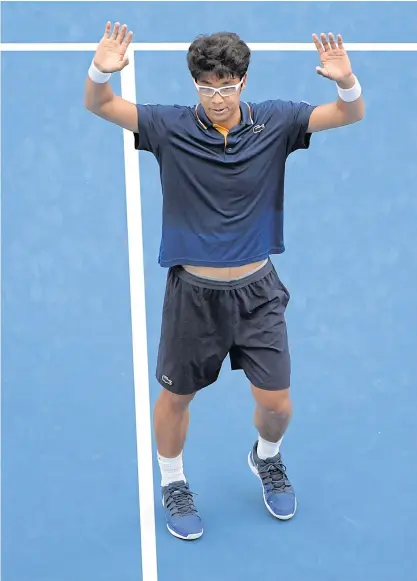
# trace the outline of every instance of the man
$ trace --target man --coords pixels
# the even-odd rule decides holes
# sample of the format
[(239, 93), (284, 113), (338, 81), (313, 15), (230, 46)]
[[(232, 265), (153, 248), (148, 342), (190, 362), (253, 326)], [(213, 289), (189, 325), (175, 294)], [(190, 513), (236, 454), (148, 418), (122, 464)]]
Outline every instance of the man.
[(273, 516), (282, 520), (290, 519), (296, 512), (296, 497), (282, 461), (280, 446), (292, 413), (290, 394), (290, 361), (284, 313), (289, 300), (289, 294), (270, 261), (270, 255), (283, 252), (283, 194), (285, 161), (291, 152), (309, 147), (312, 133), (355, 123), (364, 117), (364, 103), (359, 82), (354, 75), (341, 36), (312, 35), (321, 63), (316, 73), (336, 83), (334, 102), (317, 106), (276, 99), (261, 103), (246, 103), (240, 99), (247, 83), (250, 49), (236, 34), (224, 33), (198, 37), (189, 47), (186, 61), (199, 98), (197, 106), (135, 105), (114, 94), (108, 82), (112, 73), (121, 70), (128, 64), (126, 51), (133, 37), (126, 27), (108, 22), (90, 68), (86, 82), (85, 105), (93, 113), (134, 133), (135, 148), (153, 153), (159, 163), (163, 198), (163, 226), (159, 263), (168, 270), (156, 375), (163, 388), (154, 410), (154, 425), (161, 476), (162, 498), (169, 532), (182, 539), (196, 539), (203, 534), (203, 526), (184, 472), (182, 456), (189, 420), (189, 405), (197, 392), (216, 381), (223, 361), (229, 354), (232, 369), (242, 369), (249, 381), (255, 404), (254, 423), (259, 435), (248, 455), (249, 467), (262, 483), (264, 504)]

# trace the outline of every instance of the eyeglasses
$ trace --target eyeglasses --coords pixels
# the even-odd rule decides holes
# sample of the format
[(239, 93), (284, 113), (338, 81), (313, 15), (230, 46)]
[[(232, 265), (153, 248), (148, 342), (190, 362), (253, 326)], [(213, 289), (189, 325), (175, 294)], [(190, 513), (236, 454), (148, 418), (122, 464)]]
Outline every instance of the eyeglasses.
[(232, 95), (236, 93), (243, 82), (245, 78), (241, 78), (243, 79), (237, 84), (228, 86), (225, 86), (218, 88), (204, 86), (198, 85), (195, 81), (194, 83), (197, 89), (201, 94), (205, 96), (212, 97), (218, 92), (222, 97), (227, 97)]

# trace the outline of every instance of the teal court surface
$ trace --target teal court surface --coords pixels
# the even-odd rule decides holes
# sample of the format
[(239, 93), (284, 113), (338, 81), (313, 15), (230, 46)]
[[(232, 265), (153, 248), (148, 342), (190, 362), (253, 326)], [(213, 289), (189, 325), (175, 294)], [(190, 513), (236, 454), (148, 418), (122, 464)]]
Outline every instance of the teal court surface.
[[(258, 579), (294, 581), (417, 581), (417, 291), (417, 2), (18, 2), (5, 1), (1, 6), (1, 142), (2, 394), (1, 438), (2, 510), (2, 581), (251, 581)], [(247, 454), (256, 436), (252, 423), (253, 405), (246, 380), (225, 362), (220, 379), (192, 402), (191, 425), (185, 453), (185, 469), (205, 524), (205, 535), (194, 544), (176, 540), (168, 533), (163, 519), (151, 411), (160, 389), (154, 376), (166, 272), (157, 264), (161, 227), (161, 197), (158, 167), (151, 155), (134, 151), (132, 135), (89, 114), (82, 104), (88, 67), (107, 20), (125, 22), (134, 33), (132, 63), (111, 81), (115, 92), (137, 102), (194, 104), (196, 95), (184, 61), (188, 44), (198, 33), (235, 30), (254, 48), (245, 98), (249, 101), (282, 98), (320, 103), (335, 99), (334, 86), (314, 72), (318, 60), (311, 39), (312, 32), (342, 33), (367, 103), (366, 119), (351, 127), (314, 135), (308, 152), (296, 152), (288, 159), (285, 206), (285, 254), (272, 259), (292, 296), (287, 313), (292, 356), (294, 417), (281, 451), (298, 496), (299, 510), (291, 522), (275, 522), (263, 504), (260, 486), (247, 467)]]

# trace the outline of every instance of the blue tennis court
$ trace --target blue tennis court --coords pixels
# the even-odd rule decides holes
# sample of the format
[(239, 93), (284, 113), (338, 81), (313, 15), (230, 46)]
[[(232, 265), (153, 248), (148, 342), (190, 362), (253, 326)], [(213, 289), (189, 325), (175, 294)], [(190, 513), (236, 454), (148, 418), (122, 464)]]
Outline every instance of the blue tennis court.
[[(1, 190), (2, 348), (2, 581), (251, 581), (260, 577), (290, 581), (417, 581), (417, 330), (417, 109), (417, 2), (12, 2), (1, 3), (2, 35)], [(158, 264), (162, 205), (158, 166), (149, 153), (126, 153), (123, 131), (93, 116), (83, 107), (84, 83), (93, 52), (85, 43), (98, 43), (107, 20), (125, 22), (134, 31), (134, 43), (167, 43), (166, 47), (137, 47), (133, 67), (137, 102), (193, 104), (197, 97), (186, 67), (185, 54), (175, 43), (189, 43), (197, 34), (232, 29), (250, 43), (295, 43), (283, 49), (254, 50), (245, 99), (252, 102), (277, 97), (319, 103), (335, 99), (333, 84), (316, 75), (317, 53), (300, 49), (297, 43), (310, 43), (312, 32), (341, 32), (364, 91), (368, 115), (357, 125), (312, 136), (311, 149), (290, 156), (287, 166), (285, 209), (285, 253), (272, 259), (292, 297), (287, 312), (293, 367), (292, 384), (294, 416), (281, 451), (298, 496), (299, 510), (291, 522), (277, 522), (265, 510), (260, 485), (248, 469), (247, 455), (256, 434), (252, 424), (253, 402), (245, 377), (224, 364), (219, 381), (199, 395), (192, 404), (190, 429), (184, 456), (185, 465), (205, 526), (205, 535), (193, 544), (174, 539), (166, 530), (159, 493), (160, 475), (156, 460), (148, 474), (147, 442), (155, 446), (148, 424), (160, 387), (154, 376), (166, 273)], [(134, 159), (139, 158), (140, 193), (134, 213), (127, 194)], [(131, 278), (144, 283), (146, 311), (141, 325), (132, 306), (138, 304)], [(142, 247), (133, 246), (129, 224), (142, 224)], [(122, 79), (115, 73), (111, 85), (120, 95)], [(73, 43), (64, 50), (44, 47), (49, 43)], [(391, 43), (383, 51), (372, 43)], [(415, 43), (402, 51), (397, 43)]]

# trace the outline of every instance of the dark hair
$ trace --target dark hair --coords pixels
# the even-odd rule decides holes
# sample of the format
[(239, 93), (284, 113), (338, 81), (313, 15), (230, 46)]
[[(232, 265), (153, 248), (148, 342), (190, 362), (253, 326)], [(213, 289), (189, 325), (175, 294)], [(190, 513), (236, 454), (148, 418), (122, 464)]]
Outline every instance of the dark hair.
[(192, 76), (196, 81), (203, 73), (210, 73), (219, 78), (238, 77), (240, 80), (246, 74), (250, 60), (250, 50), (246, 43), (241, 40), (236, 33), (222, 32), (209, 35), (200, 35), (190, 45), (187, 56), (187, 65)]

